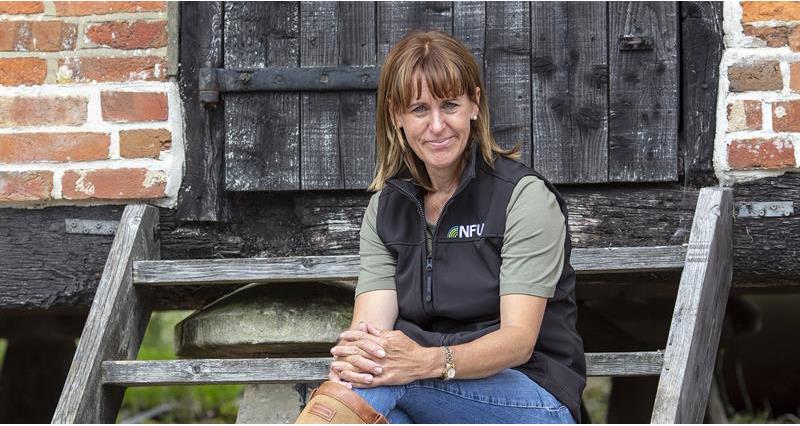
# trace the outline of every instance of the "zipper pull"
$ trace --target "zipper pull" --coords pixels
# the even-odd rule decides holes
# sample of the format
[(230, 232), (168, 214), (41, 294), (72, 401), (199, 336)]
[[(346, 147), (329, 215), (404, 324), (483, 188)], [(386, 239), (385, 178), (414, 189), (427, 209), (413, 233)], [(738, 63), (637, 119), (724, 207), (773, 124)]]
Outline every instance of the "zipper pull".
[(432, 298), (432, 257), (428, 255), (427, 259), (427, 263), (426, 268), (427, 272), (426, 277), (426, 285), (425, 298), (426, 302), (431, 302)]

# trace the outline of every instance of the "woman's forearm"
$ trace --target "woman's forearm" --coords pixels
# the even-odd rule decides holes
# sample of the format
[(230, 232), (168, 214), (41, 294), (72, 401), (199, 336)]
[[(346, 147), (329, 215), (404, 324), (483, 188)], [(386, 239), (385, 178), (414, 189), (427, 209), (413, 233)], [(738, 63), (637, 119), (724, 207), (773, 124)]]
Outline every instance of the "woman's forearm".
[(360, 294), (355, 300), (353, 315), (350, 328), (352, 330), (357, 329), (359, 322), (364, 322), (372, 324), (380, 329), (391, 330), (398, 315), (397, 293), (393, 290), (376, 290)]
[[(496, 374), (505, 369), (515, 367), (523, 364), (529, 360), (532, 354), (534, 341), (529, 344), (522, 343), (530, 340), (530, 330), (522, 327), (506, 326), (471, 342), (450, 347), (453, 353), (453, 359), (456, 370), (456, 378), (463, 379), (474, 379), (487, 377)], [(425, 348), (423, 355), (424, 362), (422, 364), (428, 366), (428, 370), (425, 374), (426, 377), (435, 378), (441, 377), (444, 370), (445, 362), (444, 350), (440, 347)]]
[[(500, 300), (501, 324), (500, 329), (467, 343), (451, 347), (456, 371), (456, 378), (470, 379), (487, 377), (495, 374), (505, 369), (521, 365), (528, 361), (531, 357), (544, 315), (547, 299), (542, 297), (520, 294), (502, 295)], [(430, 377), (439, 377), (444, 369), (444, 357), (442, 348), (438, 348), (440, 360), (438, 371), (430, 371)]]

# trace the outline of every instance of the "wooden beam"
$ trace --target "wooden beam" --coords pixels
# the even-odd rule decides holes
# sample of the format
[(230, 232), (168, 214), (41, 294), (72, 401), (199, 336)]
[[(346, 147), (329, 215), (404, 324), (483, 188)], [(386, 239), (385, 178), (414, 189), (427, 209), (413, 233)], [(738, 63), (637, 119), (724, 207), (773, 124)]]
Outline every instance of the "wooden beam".
[(703, 188), (700, 194), (694, 218), (686, 261), (679, 288), (665, 353), (664, 365), (659, 382), (652, 418), (652, 423), (698, 423), (702, 422), (712, 378), (724, 313), (732, 276), (733, 249), (731, 228), (733, 215), (732, 192), (730, 188)]
[[(314, 256), (271, 258), (141, 261), (134, 262), (134, 284), (165, 285), (218, 285), (249, 283), (327, 281), (353, 280), (358, 277), (359, 258), (356, 254), (346, 256)], [(678, 270), (682, 268), (686, 251), (686, 246), (660, 246), (652, 247), (578, 248), (572, 251), (571, 264), (577, 273), (617, 273)]]
[(151, 259), (160, 257), (159, 246), (155, 239), (155, 232), (158, 225), (158, 208), (141, 204), (127, 206), (124, 211), (106, 262), (101, 279), (53, 418), (53, 423), (114, 423), (123, 395), (123, 390), (102, 387), (100, 379), (100, 364), (105, 360), (135, 358), (150, 315), (149, 303), (134, 287), (131, 283), (133, 261), (137, 259)]
[(716, 109), (719, 74), (719, 66), (724, 48), (722, 24), (723, 18), (723, 2), (689, 1), (678, 2), (681, 43), (680, 47), (681, 85), (681, 109), (682, 125), (678, 137), (683, 153), (683, 167), (680, 171), (686, 186), (699, 187), (716, 185), (717, 181), (713, 166), (714, 141), (716, 125), (716, 115), (708, 112)]
[[(357, 254), (360, 222), (370, 194), (363, 191), (326, 191), (320, 192), (236, 194), (235, 223), (186, 222), (172, 209), (160, 208), (159, 231), (162, 258), (174, 260)], [(87, 314), (114, 236), (65, 233), (65, 218), (96, 220), (119, 220), (124, 206), (101, 206), (54, 206), (43, 209), (0, 209), (0, 303), (0, 310), (29, 315), (47, 313)], [(558, 186), (567, 203), (573, 247), (665, 246), (687, 244), (698, 191), (673, 184), (635, 184), (606, 186)], [(795, 253), (800, 252), (800, 213), (787, 217), (765, 218), (737, 218), (734, 224), (734, 294), (771, 293), (797, 293), (800, 289), (800, 264)], [(736, 204), (758, 201), (785, 200), (800, 205), (800, 173), (785, 174), (737, 184), (734, 188)], [(154, 300), (161, 307), (200, 306), (229, 291), (229, 287), (197, 289), (178, 287), (159, 292)], [(652, 293), (655, 285), (669, 286), (674, 299), (680, 274), (670, 273), (668, 280), (646, 276), (636, 280), (642, 296), (648, 298), (666, 296)], [(606, 284), (618, 287), (631, 277), (615, 273)], [(589, 279), (598, 283), (603, 276), (593, 274), (579, 278), (578, 298), (582, 297), (580, 283)], [(590, 285), (595, 297), (601, 286)], [(609, 297), (617, 292), (603, 292)]]
[(224, 104), (204, 105), (200, 103), (199, 76), (202, 67), (221, 67), (223, 63), (222, 40), (222, 1), (205, 2), (182, 2), (180, 17), (180, 65), (179, 86), (186, 123), (185, 130), (185, 172), (178, 195), (177, 215), (181, 220), (225, 222), (230, 219), (230, 200), (224, 189)]
[[(308, 383), (326, 380), (332, 358), (328, 357), (319, 358), (273, 358), (251, 359), (194, 359), (159, 361), (107, 361), (102, 364), (102, 381), (104, 385), (129, 386), (176, 385), (197, 384), (246, 384), (269, 383)], [(606, 352), (604, 353), (586, 353), (587, 374), (591, 376), (633, 376), (656, 375), (660, 372), (663, 359), (663, 352)]]

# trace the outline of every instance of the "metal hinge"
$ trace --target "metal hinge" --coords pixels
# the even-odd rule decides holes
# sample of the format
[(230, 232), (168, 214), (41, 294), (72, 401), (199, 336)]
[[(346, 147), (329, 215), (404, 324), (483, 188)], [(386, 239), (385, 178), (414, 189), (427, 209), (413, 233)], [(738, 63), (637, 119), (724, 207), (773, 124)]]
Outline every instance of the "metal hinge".
[(786, 217), (794, 215), (793, 201), (768, 201), (766, 202), (762, 202), (742, 203), (738, 204), (738, 217), (753, 217), (757, 218), (772, 217)]
[(119, 225), (119, 221), (107, 220), (94, 220), (72, 219), (65, 219), (66, 233), (71, 234), (109, 235), (114, 235)]
[(344, 66), (342, 67), (273, 67), (258, 69), (244, 69), (200, 68), (199, 73), (199, 98), (202, 103), (212, 104), (218, 102), (220, 92), (286, 91), (329, 91), (352, 90), (376, 90), (378, 78), (380, 74), (380, 67), (372, 66)]

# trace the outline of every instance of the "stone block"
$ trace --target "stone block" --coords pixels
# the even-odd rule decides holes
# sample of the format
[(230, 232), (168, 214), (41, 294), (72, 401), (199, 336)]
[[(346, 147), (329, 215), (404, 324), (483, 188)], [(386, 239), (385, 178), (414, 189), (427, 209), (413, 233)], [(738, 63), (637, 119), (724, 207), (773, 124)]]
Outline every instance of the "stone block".
[(310, 282), (306, 283), (284, 283), (252, 284), (237, 290), (200, 309), (175, 326), (175, 353), (183, 357), (249, 357), (272, 356), (330, 356), (329, 350), (338, 340), (339, 334), (349, 327), (352, 316), (354, 296), (352, 288)]

